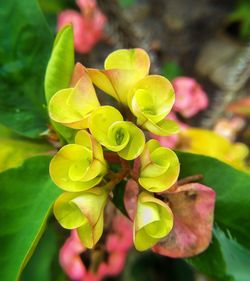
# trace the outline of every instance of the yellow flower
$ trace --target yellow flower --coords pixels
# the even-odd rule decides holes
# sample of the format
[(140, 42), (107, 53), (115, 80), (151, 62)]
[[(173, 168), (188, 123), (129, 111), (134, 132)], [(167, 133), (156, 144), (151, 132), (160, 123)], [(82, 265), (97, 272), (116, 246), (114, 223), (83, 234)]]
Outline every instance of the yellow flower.
[(76, 135), (75, 140), (75, 144), (69, 144), (61, 148), (53, 158), (50, 164), (50, 174), (52, 179), (58, 186), (66, 191), (75, 192), (86, 190), (91, 188), (95, 186), (100, 183), (103, 177), (107, 171), (107, 165), (104, 159), (101, 145), (85, 130), (80, 130)]
[(77, 228), (78, 234), (85, 247), (92, 248), (97, 243), (101, 236), (103, 232), (103, 224), (104, 208), (107, 200), (108, 194), (106, 191), (98, 187), (96, 187), (89, 190), (81, 192), (66, 192), (60, 195), (57, 199), (54, 205), (54, 212), (55, 216), (58, 221), (64, 228), (69, 229), (73, 229)]
[(139, 177), (139, 181), (140, 185), (146, 189), (151, 192), (161, 192), (171, 187), (175, 183), (179, 176), (180, 166), (178, 158), (175, 153), (171, 150), (160, 146), (159, 142), (155, 140), (151, 140), (146, 143), (144, 150), (140, 156), (141, 162), (140, 172)]
[(168, 206), (160, 200), (153, 197), (150, 193), (146, 192), (141, 192), (138, 198), (137, 209), (135, 217), (134, 225), (133, 230), (134, 243), (136, 250), (143, 251), (148, 249), (155, 245), (158, 241), (167, 235), (171, 230), (173, 226), (173, 216), (172, 212)]

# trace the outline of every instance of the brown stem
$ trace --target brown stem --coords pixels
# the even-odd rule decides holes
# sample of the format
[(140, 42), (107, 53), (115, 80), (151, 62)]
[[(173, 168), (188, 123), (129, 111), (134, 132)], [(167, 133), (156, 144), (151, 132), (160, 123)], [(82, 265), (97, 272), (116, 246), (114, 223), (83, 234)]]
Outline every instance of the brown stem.
[(110, 163), (114, 163), (112, 164), (119, 163), (120, 163), (120, 158), (116, 153), (112, 152), (104, 152), (104, 158)]
[(193, 175), (182, 179), (176, 182), (171, 188), (166, 191), (171, 192), (175, 191), (179, 186), (180, 186), (194, 182), (201, 181), (199, 180), (203, 179), (203, 175), (199, 174), (195, 175)]
[(125, 178), (129, 175), (130, 169), (129, 162), (121, 158), (119, 158), (121, 165), (121, 170), (117, 173), (110, 172), (109, 175), (110, 181), (102, 188), (104, 188), (110, 191), (119, 183)]

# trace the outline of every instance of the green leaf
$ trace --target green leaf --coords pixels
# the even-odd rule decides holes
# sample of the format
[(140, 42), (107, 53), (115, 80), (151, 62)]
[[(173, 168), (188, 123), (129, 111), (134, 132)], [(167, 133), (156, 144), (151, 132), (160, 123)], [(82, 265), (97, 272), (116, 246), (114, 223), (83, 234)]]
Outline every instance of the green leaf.
[(250, 5), (249, 1), (245, 0), (247, 1), (239, 1), (235, 9), (228, 17), (228, 21), (234, 23), (234, 22), (239, 23), (240, 23), (240, 29), (239, 31), (241, 39), (249, 40), (250, 32), (250, 19), (249, 15), (250, 11)]
[[(31, 258), (21, 275), (21, 281), (39, 280), (40, 281), (52, 281), (52, 272), (54, 272), (54, 266), (53, 262), (58, 259), (59, 243), (57, 234), (53, 225), (49, 224), (44, 234), (39, 242), (34, 254)], [(53, 270), (51, 269), (53, 265)]]
[(161, 74), (171, 81), (172, 80), (177, 77), (182, 75), (182, 70), (180, 66), (175, 62), (173, 62), (175, 61), (166, 63), (162, 66), (161, 73)]
[(120, 6), (123, 8), (128, 8), (133, 5), (134, 5), (135, 1), (136, 0), (120, 0), (118, 1)]
[(45, 93), (47, 102), (49, 102), (50, 98), (58, 91), (65, 88), (69, 87), (70, 82), (73, 71), (74, 65), (74, 50), (73, 35), (73, 31), (72, 26), (68, 25), (63, 28), (60, 31), (57, 35), (55, 39), (51, 56), (46, 70), (45, 79)]
[[(74, 50), (73, 31), (72, 26), (68, 25), (60, 30), (55, 39), (53, 48), (51, 56), (46, 70), (45, 79), (45, 94), (47, 102), (48, 103), (53, 95), (58, 91), (69, 87), (73, 71), (74, 65)], [(56, 122), (51, 122), (56, 130), (63, 138), (69, 142), (72, 142), (74, 135), (74, 130), (68, 128)]]
[(41, 133), (47, 129), (48, 118), (45, 108), (45, 102), (43, 86), (44, 74), (52, 43), (52, 39), (49, 30), (42, 14), (35, 0), (10, 0), (0, 2), (0, 39), (1, 37), (0, 49), (0, 122), (13, 129), (19, 133), (28, 137), (37, 138)]
[(234, 240), (226, 236), (225, 233), (218, 228), (214, 230), (212, 243), (207, 251), (193, 258), (188, 260), (188, 261), (200, 271), (218, 280), (225, 281), (248, 281), (249, 279), (250, 271), (249, 267), (250, 261), (250, 251), (242, 246)]
[(16, 281), (18, 277), (33, 251), (43, 230), (53, 202), (60, 193), (59, 189), (51, 181), (48, 171), (49, 162), (51, 158), (47, 156), (39, 156), (27, 159), (22, 167), (8, 170), (0, 174), (0, 235), (1, 245), (0, 268), (0, 280)]
[[(249, 191), (250, 185), (250, 175), (235, 169), (228, 165), (213, 158), (205, 156), (181, 152), (177, 152), (181, 165), (181, 178), (199, 174), (203, 175), (202, 183), (212, 188), (216, 191), (215, 220), (216, 226), (220, 229), (220, 233), (215, 232), (215, 242), (211, 244), (208, 250), (199, 257), (204, 260), (204, 266), (207, 261), (207, 273), (220, 280), (227, 280), (225, 274), (228, 274), (234, 281), (247, 279), (239, 279), (238, 275), (250, 274), (249, 267), (245, 267), (245, 272), (242, 272), (243, 268), (235, 267), (232, 271), (232, 267), (229, 262), (235, 259), (239, 259), (244, 265), (246, 257), (249, 257), (250, 242), (249, 237), (250, 224), (249, 217), (250, 195)], [(219, 259), (226, 269), (225, 271), (223, 267), (211, 263), (211, 256), (220, 258)], [(239, 252), (230, 257), (230, 249), (235, 249)], [(194, 258), (191, 263), (196, 266), (196, 258)], [(200, 268), (198, 262), (196, 267)]]
[(18, 135), (14, 133), (10, 130), (0, 124), (0, 172), (1, 172), (10, 168), (18, 167), (22, 164), (24, 160), (35, 155), (44, 154), (55, 149), (47, 143), (41, 141), (37, 141), (25, 138)]
[(128, 181), (122, 181), (118, 184), (117, 184), (113, 191), (113, 198), (112, 200), (114, 204), (125, 216), (129, 217), (124, 204), (124, 197), (125, 189), (127, 182)]

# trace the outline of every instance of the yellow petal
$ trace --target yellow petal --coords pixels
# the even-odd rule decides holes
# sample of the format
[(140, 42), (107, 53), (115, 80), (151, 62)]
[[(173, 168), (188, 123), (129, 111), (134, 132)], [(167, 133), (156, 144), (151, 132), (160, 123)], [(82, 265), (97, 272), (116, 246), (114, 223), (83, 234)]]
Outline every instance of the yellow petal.
[(79, 129), (83, 128), (87, 128), (88, 124), (88, 117), (91, 112), (100, 105), (95, 92), (94, 88), (90, 79), (86, 72), (82, 76), (74, 88), (64, 89), (56, 93), (51, 99), (49, 105), (49, 113), (51, 118), (55, 121), (63, 124), (69, 127)]
[(128, 104), (131, 110), (136, 117), (140, 118), (144, 117), (154, 123), (158, 123), (159, 121), (163, 120), (170, 111), (174, 103), (175, 98), (174, 94), (174, 90), (170, 82), (165, 77), (158, 75), (149, 75), (139, 81), (130, 91), (128, 95)]
[(158, 199), (153, 197), (150, 193), (146, 192), (142, 192), (138, 197), (137, 210), (135, 218), (133, 230), (134, 234), (134, 243), (137, 250), (142, 251), (148, 249), (154, 245), (162, 238), (166, 236), (171, 230), (173, 226), (173, 215), (169, 207), (165, 203)]
[(148, 73), (150, 65), (149, 57), (145, 51), (141, 49), (131, 49), (127, 50), (123, 49), (122, 50), (118, 50), (112, 53), (106, 58), (105, 63), (105, 70), (87, 69), (93, 83), (99, 88), (110, 95), (123, 104), (127, 104), (127, 96), (129, 91), (134, 85), (137, 82), (146, 76)]

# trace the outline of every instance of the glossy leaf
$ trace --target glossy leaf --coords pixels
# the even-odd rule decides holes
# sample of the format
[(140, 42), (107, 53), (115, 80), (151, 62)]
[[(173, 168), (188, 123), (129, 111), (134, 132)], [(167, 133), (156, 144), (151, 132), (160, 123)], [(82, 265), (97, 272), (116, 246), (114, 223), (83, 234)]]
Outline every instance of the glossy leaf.
[(71, 77), (73, 72), (74, 66), (74, 56), (73, 33), (72, 26), (68, 25), (63, 28), (60, 31), (57, 35), (55, 39), (51, 56), (46, 70), (45, 81), (45, 89), (46, 99), (48, 103), (51, 98), (57, 91), (61, 89), (66, 88), (70, 85)]
[[(73, 32), (72, 27), (68, 25), (61, 29), (57, 35), (54, 42), (52, 53), (47, 66), (44, 85), (47, 104), (48, 104), (52, 96), (58, 91), (69, 87), (74, 67), (74, 51)], [(53, 125), (58, 133), (63, 136), (63, 138), (69, 142), (73, 139), (74, 135), (74, 131), (70, 129), (66, 128), (60, 124), (53, 122)]]
[[(232, 280), (236, 281), (240, 280), (237, 276), (240, 272), (237, 273), (237, 267), (235, 272), (230, 272), (230, 265), (226, 265), (232, 254), (230, 250), (226, 251), (222, 249), (226, 249), (234, 248), (243, 254), (235, 254), (234, 259), (243, 264), (245, 263), (250, 248), (249, 233), (250, 226), (249, 215), (250, 198), (249, 194), (250, 182), (250, 176), (243, 172), (239, 171), (224, 163), (210, 157), (181, 152), (177, 152), (177, 154), (181, 164), (181, 178), (194, 175), (201, 174), (203, 175), (202, 183), (213, 188), (216, 193), (216, 201), (214, 218), (215, 220), (215, 225), (218, 226), (224, 237), (230, 237), (226, 243), (222, 236), (216, 236), (217, 246), (212, 243), (208, 249), (200, 256), (191, 260), (193, 265), (199, 268), (201, 263), (203, 264), (202, 269), (208, 271), (208, 267), (212, 267), (209, 274), (221, 280), (227, 280), (226, 275), (231, 273)], [(216, 266), (216, 264), (210, 264), (206, 262), (212, 257), (216, 257), (219, 256), (224, 266)], [(245, 272), (249, 269), (246, 267)], [(234, 240), (232, 245), (232, 240)]]
[(45, 70), (52, 44), (52, 38), (47, 25), (36, 1), (34, 0), (24, 0), (22, 1), (14, 0), (8, 1), (0, 1), (0, 8), (1, 13), (0, 22), (0, 36), (1, 40), (0, 53), (0, 122), (22, 135), (34, 138), (39, 138), (41, 133), (47, 129), (48, 121), (48, 117), (45, 108), (45, 102), (43, 84)]
[(226, 235), (220, 228), (216, 227), (213, 233), (213, 239), (211, 244), (207, 251), (191, 259), (188, 259), (188, 262), (200, 271), (210, 276), (216, 280), (221, 281), (246, 281), (249, 279), (250, 271), (249, 267), (250, 259), (250, 253), (249, 249), (245, 248), (231, 237)]
[(10, 130), (4, 126), (0, 125), (0, 172), (1, 172), (10, 168), (18, 167), (22, 164), (24, 160), (30, 157), (37, 155), (46, 154), (50, 151), (54, 151), (54, 148), (46, 142), (38, 141), (22, 137), (14, 133)]
[(25, 161), (24, 165), (20, 168), (8, 170), (0, 174), (0, 224), (1, 251), (0, 264), (0, 280), (6, 280), (13, 281), (17, 280), (19, 275), (33, 251), (40, 237), (42, 232), (51, 207), (55, 199), (60, 193), (58, 189), (52, 182), (48, 173), (48, 168), (50, 157), (46, 156), (40, 156), (31, 158)]
[(35, 250), (35, 251), (21, 275), (21, 281), (39, 280), (40, 281), (53, 281), (54, 274), (55, 270), (55, 264), (59, 270), (59, 265), (55, 262), (58, 258), (59, 246), (59, 237), (57, 233), (54, 225), (48, 224), (44, 233)]

